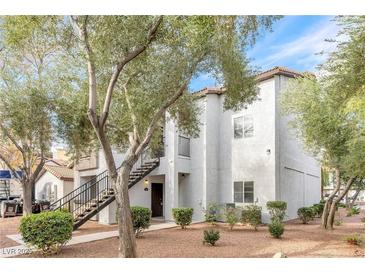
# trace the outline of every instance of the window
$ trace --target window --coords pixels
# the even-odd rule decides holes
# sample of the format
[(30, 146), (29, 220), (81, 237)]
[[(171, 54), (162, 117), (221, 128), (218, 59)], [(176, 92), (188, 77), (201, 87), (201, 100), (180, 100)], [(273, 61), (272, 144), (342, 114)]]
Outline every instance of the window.
[(237, 203), (243, 203), (243, 182), (234, 182), (234, 202)]
[(178, 139), (178, 155), (188, 157), (190, 157), (190, 139), (182, 136), (179, 136)]
[(253, 125), (253, 119), (252, 115), (245, 115), (244, 118), (244, 138), (253, 137), (254, 128)]
[(254, 203), (254, 183), (253, 181), (241, 182), (234, 182), (234, 202), (237, 203)]
[(238, 118), (234, 118), (234, 138), (237, 139), (242, 138), (243, 136), (243, 117), (236, 117)]
[(254, 203), (254, 182), (250, 181), (251, 182), (245, 182), (244, 187), (244, 202), (247, 203)]

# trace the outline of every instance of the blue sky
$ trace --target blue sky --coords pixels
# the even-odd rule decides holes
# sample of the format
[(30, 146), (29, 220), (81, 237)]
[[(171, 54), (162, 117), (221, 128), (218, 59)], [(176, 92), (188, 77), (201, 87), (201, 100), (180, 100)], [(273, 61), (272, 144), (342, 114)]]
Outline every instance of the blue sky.
[[(315, 72), (316, 66), (325, 60), (327, 54), (321, 55), (317, 54), (322, 51), (329, 52), (334, 49), (335, 45), (324, 40), (326, 39), (335, 38), (339, 28), (332, 20), (334, 16), (286, 16), (274, 24), (272, 32), (266, 31), (262, 33), (253, 47), (247, 50), (247, 55), (250, 59), (253, 66), (259, 70), (266, 70), (276, 66), (283, 66), (300, 71), (310, 71)], [(207, 86), (215, 86), (215, 81), (208, 75), (201, 75), (192, 80), (189, 88), (193, 91), (201, 89)]]

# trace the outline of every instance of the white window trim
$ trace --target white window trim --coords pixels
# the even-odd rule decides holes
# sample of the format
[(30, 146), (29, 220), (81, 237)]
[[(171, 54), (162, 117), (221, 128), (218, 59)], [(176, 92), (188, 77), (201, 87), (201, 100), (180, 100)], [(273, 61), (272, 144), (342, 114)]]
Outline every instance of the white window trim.
[[(235, 115), (233, 115), (232, 118), (232, 134), (233, 140), (240, 140), (244, 139), (244, 115), (242, 114), (237, 115), (239, 114)], [(237, 118), (241, 118), (242, 120), (242, 137), (238, 138), (235, 137), (235, 121)]]
[[(239, 180), (233, 180), (232, 187), (232, 200), (235, 204), (240, 206), (251, 205), (255, 204), (257, 202), (255, 202), (257, 198), (256, 197), (256, 181), (252, 179), (247, 179), (241, 180), (237, 179)], [(245, 203), (244, 200), (244, 186), (246, 182), (253, 182), (253, 202), (251, 203)], [(234, 195), (235, 194), (234, 189), (234, 183), (237, 182), (242, 182), (243, 186), (243, 202), (235, 202)]]
[[(255, 135), (254, 118), (253, 114), (251, 114), (247, 113), (249, 114), (244, 114), (243, 117), (243, 138), (246, 139), (253, 138)], [(245, 118), (248, 119), (246, 118), (251, 118), (252, 122), (252, 136), (245, 136)]]

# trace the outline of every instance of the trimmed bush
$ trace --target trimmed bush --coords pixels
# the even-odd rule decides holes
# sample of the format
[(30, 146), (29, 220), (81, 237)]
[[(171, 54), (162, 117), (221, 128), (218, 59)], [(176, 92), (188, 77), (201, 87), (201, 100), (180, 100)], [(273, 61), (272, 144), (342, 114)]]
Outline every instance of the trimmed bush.
[(224, 215), (225, 215), (225, 221), (229, 224), (230, 228), (230, 230), (233, 230), (234, 225), (238, 222), (239, 218), (238, 217), (238, 210), (236, 208), (232, 207), (226, 207)]
[(364, 240), (362, 236), (360, 235), (362, 234), (353, 234), (346, 236), (345, 239), (346, 242), (353, 245), (358, 245), (358, 246), (363, 244)]
[(213, 225), (218, 221), (221, 216), (220, 213), (220, 208), (219, 204), (215, 203), (209, 203), (206, 210), (205, 211), (205, 221)]
[(317, 204), (313, 204), (312, 207), (311, 207), (315, 215), (315, 217), (321, 217), (324, 209), (324, 203), (321, 202)]
[(19, 229), (25, 243), (29, 246), (41, 251), (46, 255), (59, 253), (63, 246), (72, 238), (73, 224), (73, 217), (70, 213), (62, 211), (48, 211), (23, 217), (21, 220)]
[(173, 217), (175, 221), (176, 224), (181, 226), (182, 230), (183, 229), (187, 228), (185, 227), (191, 224), (192, 220), (193, 212), (193, 208), (173, 208), (172, 211)]
[(283, 221), (287, 207), (287, 203), (284, 201), (268, 201), (266, 205), (270, 215), (272, 221), (277, 219), (278, 220), (281, 222)]
[(310, 207), (300, 207), (297, 212), (298, 216), (302, 221), (303, 224), (308, 224), (308, 222), (314, 218), (315, 214), (314, 210)]
[(348, 211), (348, 213), (347, 211), (348, 216), (356, 215), (360, 214), (360, 208), (358, 207), (351, 207)]
[(213, 247), (218, 240), (219, 240), (220, 236), (220, 232), (217, 230), (211, 229), (209, 230), (204, 230), (204, 237), (203, 244), (205, 244), (206, 243), (212, 245)]
[(281, 238), (281, 236), (284, 232), (284, 226), (278, 219), (274, 219), (270, 225), (269, 223), (269, 231), (271, 235), (275, 238)]
[(135, 234), (136, 237), (139, 237), (143, 230), (149, 228), (151, 220), (151, 210), (148, 208), (137, 206), (132, 206), (131, 208), (131, 212), (133, 224), (133, 227)]
[(261, 223), (261, 212), (262, 208), (260, 206), (254, 205), (248, 205), (243, 208), (241, 215), (241, 222), (244, 224), (248, 224), (252, 226), (256, 231), (257, 229), (257, 228)]

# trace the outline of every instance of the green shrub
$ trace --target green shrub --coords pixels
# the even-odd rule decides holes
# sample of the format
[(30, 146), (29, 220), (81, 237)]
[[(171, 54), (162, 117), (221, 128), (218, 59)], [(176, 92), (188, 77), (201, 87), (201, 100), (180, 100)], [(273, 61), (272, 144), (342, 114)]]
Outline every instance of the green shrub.
[(308, 222), (314, 218), (315, 214), (314, 210), (310, 207), (300, 207), (297, 212), (298, 216), (302, 221), (303, 224), (308, 224)]
[(214, 225), (220, 218), (221, 217), (220, 212), (220, 208), (219, 204), (215, 203), (209, 203), (206, 210), (205, 211), (205, 221), (209, 223)]
[(41, 213), (26, 216), (21, 219), (19, 230), (25, 243), (30, 246), (42, 251), (45, 255), (58, 253), (65, 244), (72, 238), (73, 224), (73, 217), (70, 213), (62, 211), (46, 211)]
[(346, 204), (340, 202), (336, 204), (336, 210), (339, 208), (346, 208)]
[(360, 208), (358, 207), (352, 207), (350, 210), (350, 211), (352, 215), (356, 215), (360, 214)]
[(275, 238), (281, 238), (281, 236), (284, 232), (284, 227), (283, 223), (278, 220), (279, 219), (274, 219), (269, 225), (269, 231), (271, 235)]
[(362, 236), (360, 235), (362, 234), (353, 234), (346, 236), (345, 239), (346, 242), (353, 245), (358, 245), (358, 246), (363, 244), (364, 240)]
[(174, 208), (172, 209), (173, 217), (174, 219), (176, 224), (181, 226), (182, 230), (183, 229), (187, 228), (185, 227), (191, 224), (192, 220), (193, 212), (193, 208)]
[(219, 240), (220, 236), (220, 232), (217, 230), (212, 229), (208, 230), (204, 230), (204, 237), (203, 244), (207, 243), (213, 246), (214, 246), (217, 241)]
[(132, 206), (131, 208), (131, 212), (133, 224), (133, 227), (136, 237), (139, 237), (143, 230), (149, 228), (151, 220), (151, 210), (148, 208), (137, 206)]
[(248, 205), (243, 208), (241, 215), (241, 222), (245, 224), (250, 224), (256, 231), (257, 229), (257, 228), (261, 223), (261, 207), (260, 207), (256, 205)]
[(312, 205), (312, 209), (315, 214), (315, 217), (321, 217), (322, 214), (324, 209), (324, 203), (320, 203)]
[(232, 207), (226, 207), (224, 215), (225, 216), (225, 220), (229, 225), (231, 230), (233, 230), (234, 225), (238, 222), (239, 218), (238, 217), (238, 210), (236, 208)]
[(268, 201), (266, 205), (270, 215), (272, 221), (276, 219), (282, 222), (285, 216), (285, 214), (287, 207), (287, 203), (284, 201)]

